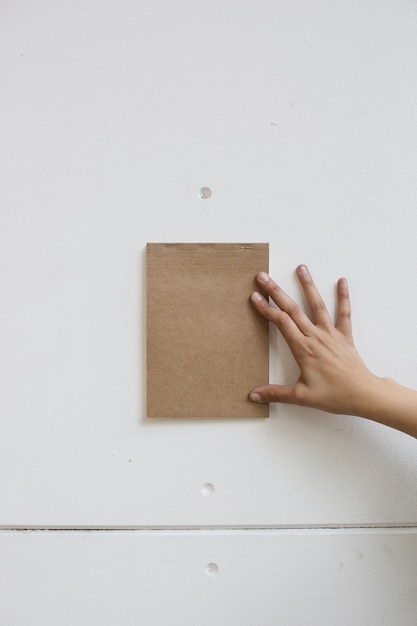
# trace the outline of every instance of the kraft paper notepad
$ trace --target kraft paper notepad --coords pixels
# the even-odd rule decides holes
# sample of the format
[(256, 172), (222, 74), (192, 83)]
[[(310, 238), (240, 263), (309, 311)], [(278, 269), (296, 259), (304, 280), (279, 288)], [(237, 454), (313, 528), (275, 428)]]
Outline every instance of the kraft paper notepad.
[(248, 398), (249, 391), (255, 386), (269, 382), (269, 349), (268, 322), (257, 313), (248, 299), (256, 287), (255, 276), (260, 270), (269, 271), (269, 244), (183, 244), (148, 243), (147, 249), (147, 417), (188, 418), (210, 418), (269, 417), (269, 405), (252, 403)]

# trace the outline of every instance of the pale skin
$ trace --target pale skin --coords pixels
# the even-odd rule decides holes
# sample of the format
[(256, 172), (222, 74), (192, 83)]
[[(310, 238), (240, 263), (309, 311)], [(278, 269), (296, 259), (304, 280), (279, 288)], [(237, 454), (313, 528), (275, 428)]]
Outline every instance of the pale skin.
[[(275, 402), (288, 403), (315, 408), (332, 413), (358, 416), (372, 420), (417, 437), (417, 391), (405, 387), (390, 379), (376, 376), (365, 365), (354, 344), (352, 333), (350, 301), (347, 280), (341, 277), (337, 284), (337, 320), (334, 324), (307, 267), (302, 264), (295, 270), (311, 311), (311, 319), (264, 271), (257, 274), (257, 281), (263, 293), (255, 292), (251, 295), (252, 304), (262, 316), (276, 325), (286, 341), (298, 365), (300, 372), (299, 378), (291, 385), (267, 384), (253, 388), (249, 395), (252, 401), (266, 403)], [(276, 306), (268, 301), (269, 296)]]

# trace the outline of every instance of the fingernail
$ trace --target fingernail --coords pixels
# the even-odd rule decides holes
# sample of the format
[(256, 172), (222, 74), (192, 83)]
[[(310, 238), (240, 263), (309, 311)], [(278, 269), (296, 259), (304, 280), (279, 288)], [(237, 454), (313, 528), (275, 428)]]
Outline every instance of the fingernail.
[(301, 265), (298, 267), (298, 271), (300, 275), (307, 275), (308, 271), (306, 266), (305, 265)]
[(258, 393), (254, 392), (253, 391), (250, 395), (250, 399), (255, 402), (262, 402), (262, 398), (261, 397)]
[(261, 294), (257, 292), (253, 292), (255, 293), (252, 293), (252, 300), (259, 302), (263, 300), (263, 298)]
[(260, 272), (258, 275), (258, 280), (261, 282), (265, 283), (269, 281), (269, 276), (268, 274), (264, 272)]

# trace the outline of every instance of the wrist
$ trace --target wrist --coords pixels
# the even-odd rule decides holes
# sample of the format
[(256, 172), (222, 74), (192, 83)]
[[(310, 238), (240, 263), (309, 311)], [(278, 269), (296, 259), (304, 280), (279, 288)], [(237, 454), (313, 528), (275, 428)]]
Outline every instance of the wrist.
[(404, 432), (417, 438), (417, 391), (403, 386), (390, 378), (385, 377), (381, 378), (373, 375), (366, 384), (363, 389), (359, 399), (357, 415), (377, 422)]
[(391, 385), (394, 381), (385, 377), (379, 377), (371, 373), (369, 377), (362, 383), (356, 399), (356, 415), (368, 419), (376, 420), (390, 402), (390, 389)]

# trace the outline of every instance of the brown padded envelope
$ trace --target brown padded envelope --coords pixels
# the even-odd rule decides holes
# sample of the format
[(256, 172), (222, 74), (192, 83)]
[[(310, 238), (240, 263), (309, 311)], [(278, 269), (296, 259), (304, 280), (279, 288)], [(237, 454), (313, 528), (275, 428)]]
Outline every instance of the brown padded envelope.
[(269, 269), (269, 245), (264, 243), (190, 244), (148, 243), (147, 249), (147, 417), (199, 418), (269, 417), (269, 405), (252, 403), (247, 397), (251, 387), (269, 382), (269, 348), (268, 323), (252, 307), (248, 297), (256, 287), (254, 279), (257, 272)]

